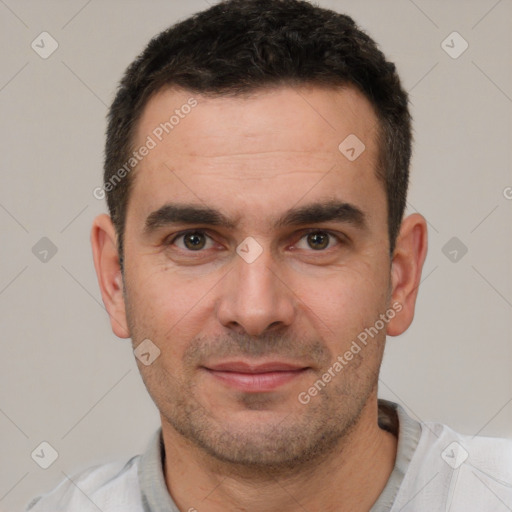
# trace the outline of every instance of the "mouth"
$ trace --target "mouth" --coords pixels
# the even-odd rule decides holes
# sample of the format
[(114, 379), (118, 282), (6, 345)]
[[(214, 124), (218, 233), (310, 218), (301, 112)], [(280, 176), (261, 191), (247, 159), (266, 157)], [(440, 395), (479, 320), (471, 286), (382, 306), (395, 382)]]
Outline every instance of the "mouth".
[(242, 361), (230, 361), (201, 367), (208, 372), (214, 379), (231, 388), (246, 392), (265, 392), (272, 391), (303, 376), (311, 368), (300, 365), (276, 361), (272, 361), (261, 363), (250, 363)]

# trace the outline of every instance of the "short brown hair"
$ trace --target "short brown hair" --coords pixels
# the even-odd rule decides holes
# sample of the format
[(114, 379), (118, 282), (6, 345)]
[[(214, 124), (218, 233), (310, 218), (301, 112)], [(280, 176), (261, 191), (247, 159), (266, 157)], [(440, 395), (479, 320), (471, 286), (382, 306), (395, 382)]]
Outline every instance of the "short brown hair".
[[(379, 123), (379, 156), (376, 172), (385, 187), (387, 197), (389, 242), (392, 255), (404, 212), (408, 185), (412, 138), (407, 94), (402, 87), (394, 64), (388, 61), (372, 39), (358, 27), (350, 17), (311, 4), (302, 0), (226, 0), (172, 26), (152, 39), (144, 50), (126, 70), (109, 111), (104, 166), (104, 184), (109, 183), (133, 152), (133, 141), (137, 123), (150, 97), (165, 86), (175, 86), (197, 93), (209, 95), (236, 95), (271, 86), (307, 84), (329, 86), (354, 85), (368, 99), (375, 109)], [(107, 191), (107, 203), (117, 235), (120, 260), (123, 269), (123, 240), (127, 207), (133, 177), (128, 175)]]

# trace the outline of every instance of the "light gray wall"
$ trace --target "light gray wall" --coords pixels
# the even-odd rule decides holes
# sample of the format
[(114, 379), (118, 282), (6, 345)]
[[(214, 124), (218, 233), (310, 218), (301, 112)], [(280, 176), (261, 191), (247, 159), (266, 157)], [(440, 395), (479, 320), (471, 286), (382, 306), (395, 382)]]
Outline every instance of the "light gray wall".
[[(92, 196), (93, 188), (100, 186), (106, 110), (123, 71), (151, 37), (177, 20), (209, 6), (207, 0), (169, 1), (50, 1), (2, 0), (0, 4), (1, 64), (0, 70), (1, 148), (0, 228), (2, 234), (0, 276), (1, 345), (0, 372), (0, 510), (19, 510), (36, 493), (53, 487), (64, 477), (84, 467), (141, 452), (160, 419), (142, 383), (127, 340), (118, 340), (112, 333), (101, 299), (92, 262), (89, 235), (92, 218), (107, 208)], [(443, 422), (464, 433), (512, 437), (512, 229), (511, 117), (512, 109), (512, 2), (491, 0), (387, 0), (322, 0), (319, 4), (352, 15), (379, 43), (389, 58), (395, 61), (411, 97), (416, 139), (409, 207), (422, 213), (429, 222), (430, 247), (424, 270), (415, 321), (407, 333), (398, 338), (389, 338), (381, 377), (380, 396), (401, 402), (415, 418)], [(35, 463), (30, 454), (44, 440), (58, 450), (58, 459), (45, 471)], [(454, 60), (443, 49), (440, 43), (455, 30), (470, 44), (464, 53)], [(60, 45), (52, 55), (44, 60), (30, 46), (46, 30)], [(46, 263), (39, 260), (31, 250), (44, 237), (48, 237), (58, 250)], [(469, 250), (458, 262), (451, 262), (442, 249), (453, 236)], [(462, 41), (447, 39), (452, 52), (459, 50)]]

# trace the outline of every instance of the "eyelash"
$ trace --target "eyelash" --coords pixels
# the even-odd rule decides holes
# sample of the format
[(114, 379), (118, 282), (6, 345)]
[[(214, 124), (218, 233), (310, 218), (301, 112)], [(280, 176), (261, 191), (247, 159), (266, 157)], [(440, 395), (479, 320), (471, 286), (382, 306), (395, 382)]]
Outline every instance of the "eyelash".
[[(206, 230), (198, 229), (191, 229), (189, 230), (185, 230), (173, 235), (171, 239), (164, 242), (164, 245), (169, 246), (173, 245), (175, 241), (189, 234), (194, 233), (198, 233), (203, 234), (212, 240), (212, 238)], [(312, 233), (319, 233), (326, 234), (335, 239), (341, 245), (347, 242), (340, 236), (328, 230), (324, 230), (316, 228), (311, 228), (303, 232), (299, 240), (300, 241), (306, 236)], [(179, 249), (189, 253), (193, 253), (195, 252), (200, 253), (205, 251), (200, 249), (201, 250), (194, 251), (186, 249)], [(325, 252), (332, 248), (317, 250), (311, 249), (311, 252), (316, 252), (320, 253)]]

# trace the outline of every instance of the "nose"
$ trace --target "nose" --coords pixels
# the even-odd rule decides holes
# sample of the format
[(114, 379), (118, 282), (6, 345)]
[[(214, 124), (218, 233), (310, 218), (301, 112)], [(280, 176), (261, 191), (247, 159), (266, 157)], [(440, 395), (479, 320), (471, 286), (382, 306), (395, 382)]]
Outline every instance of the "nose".
[(269, 248), (265, 248), (255, 261), (249, 262), (237, 254), (232, 271), (228, 273), (224, 280), (221, 295), (217, 307), (217, 314), (219, 322), (225, 327), (254, 336), (260, 335), (266, 331), (276, 329), (282, 329), (292, 324), (296, 311), (296, 299), (289, 283), (286, 282), (286, 277), (273, 262), (273, 257)]

